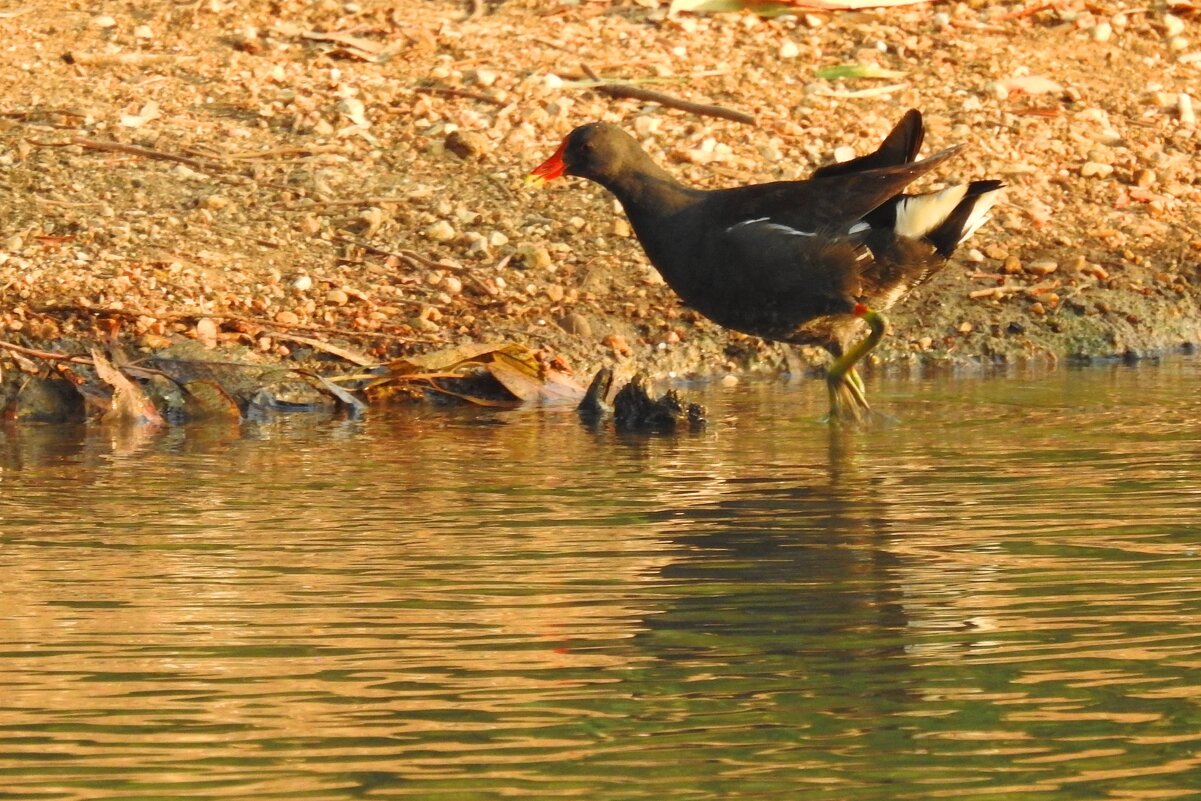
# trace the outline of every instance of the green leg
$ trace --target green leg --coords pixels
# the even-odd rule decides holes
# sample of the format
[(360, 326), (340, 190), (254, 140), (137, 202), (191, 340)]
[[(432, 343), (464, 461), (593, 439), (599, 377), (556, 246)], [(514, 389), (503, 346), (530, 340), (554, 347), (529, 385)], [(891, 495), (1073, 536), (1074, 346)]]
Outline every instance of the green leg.
[(830, 397), (830, 422), (861, 420), (869, 409), (863, 382), (856, 369), (856, 364), (873, 349), (877, 346), (887, 331), (887, 319), (881, 314), (861, 306), (854, 312), (868, 322), (869, 334), (831, 364), (827, 373), (827, 380)]

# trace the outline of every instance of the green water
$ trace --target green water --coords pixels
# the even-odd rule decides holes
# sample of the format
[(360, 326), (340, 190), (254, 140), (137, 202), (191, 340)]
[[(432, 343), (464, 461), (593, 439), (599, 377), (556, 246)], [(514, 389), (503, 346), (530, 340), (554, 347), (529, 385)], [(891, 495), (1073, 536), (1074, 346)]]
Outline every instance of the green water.
[(155, 437), (101, 429), (0, 429), (0, 798), (41, 799), (704, 799), (1201, 799), (1201, 365), (1185, 360), (1157, 366), (1063, 369), (1046, 374), (869, 381), (872, 398), (898, 422), (868, 431), (834, 434), (817, 422), (825, 400), (820, 382), (759, 382), (702, 390), (712, 423), (701, 435), (643, 438), (588, 431), (565, 412), (404, 412), (353, 422), (292, 418), (253, 426), (180, 428)]

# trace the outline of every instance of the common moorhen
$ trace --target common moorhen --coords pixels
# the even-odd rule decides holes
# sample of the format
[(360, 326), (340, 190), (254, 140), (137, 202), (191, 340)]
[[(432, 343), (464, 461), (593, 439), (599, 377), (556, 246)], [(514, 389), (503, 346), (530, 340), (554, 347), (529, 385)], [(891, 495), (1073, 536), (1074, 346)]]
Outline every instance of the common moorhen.
[[(940, 268), (960, 243), (985, 222), (1003, 184), (997, 180), (978, 180), (923, 194), (903, 194), (905, 187), (958, 152), (962, 146), (953, 146), (920, 161), (916, 157), (924, 136), (921, 113), (911, 109), (872, 154), (817, 169), (808, 180), (775, 182), (727, 189), (703, 190), (684, 186), (651, 160), (635, 139), (616, 126), (593, 122), (574, 129), (551, 157), (533, 171), (530, 178), (548, 180), (565, 175), (584, 177), (608, 189), (620, 201), (650, 261), (685, 303), (724, 327), (776, 341), (824, 346), (834, 357), (827, 374), (832, 420), (858, 419), (869, 409), (856, 365), (882, 338), (888, 326), (882, 312)], [(869, 327), (868, 335), (853, 347), (850, 343), (863, 324)]]

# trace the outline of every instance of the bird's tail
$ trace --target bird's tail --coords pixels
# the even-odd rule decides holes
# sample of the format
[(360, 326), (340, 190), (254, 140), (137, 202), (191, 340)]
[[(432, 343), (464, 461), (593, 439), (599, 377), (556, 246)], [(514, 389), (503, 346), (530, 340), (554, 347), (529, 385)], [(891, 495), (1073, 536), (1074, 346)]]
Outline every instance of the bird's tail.
[(923, 238), (932, 244), (940, 255), (948, 258), (960, 244), (969, 237), (987, 220), (1004, 184), (997, 180), (982, 180), (954, 186), (935, 192), (898, 198), (896, 205), (894, 230), (897, 235), (914, 239)]

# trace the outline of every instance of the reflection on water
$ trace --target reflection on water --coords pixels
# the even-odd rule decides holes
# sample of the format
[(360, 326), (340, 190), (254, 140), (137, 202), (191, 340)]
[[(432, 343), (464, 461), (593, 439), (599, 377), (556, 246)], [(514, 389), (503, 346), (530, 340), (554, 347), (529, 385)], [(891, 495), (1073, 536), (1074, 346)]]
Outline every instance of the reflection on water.
[(867, 799), (1190, 798), (1201, 795), (1201, 537), (1199, 365), (1182, 361), (1153, 368), (1099, 368), (1011, 378), (877, 382), (871, 394), (902, 422), (867, 432), (832, 433), (816, 421), (825, 401), (817, 381), (707, 390), (713, 424), (700, 436), (641, 438), (589, 432), (563, 412), (422, 412), (354, 421), (289, 419), (248, 428), (185, 427), (151, 439), (106, 430), (21, 427), (0, 432), (0, 797), (31, 799), (371, 798), (710, 799), (718, 797)]

